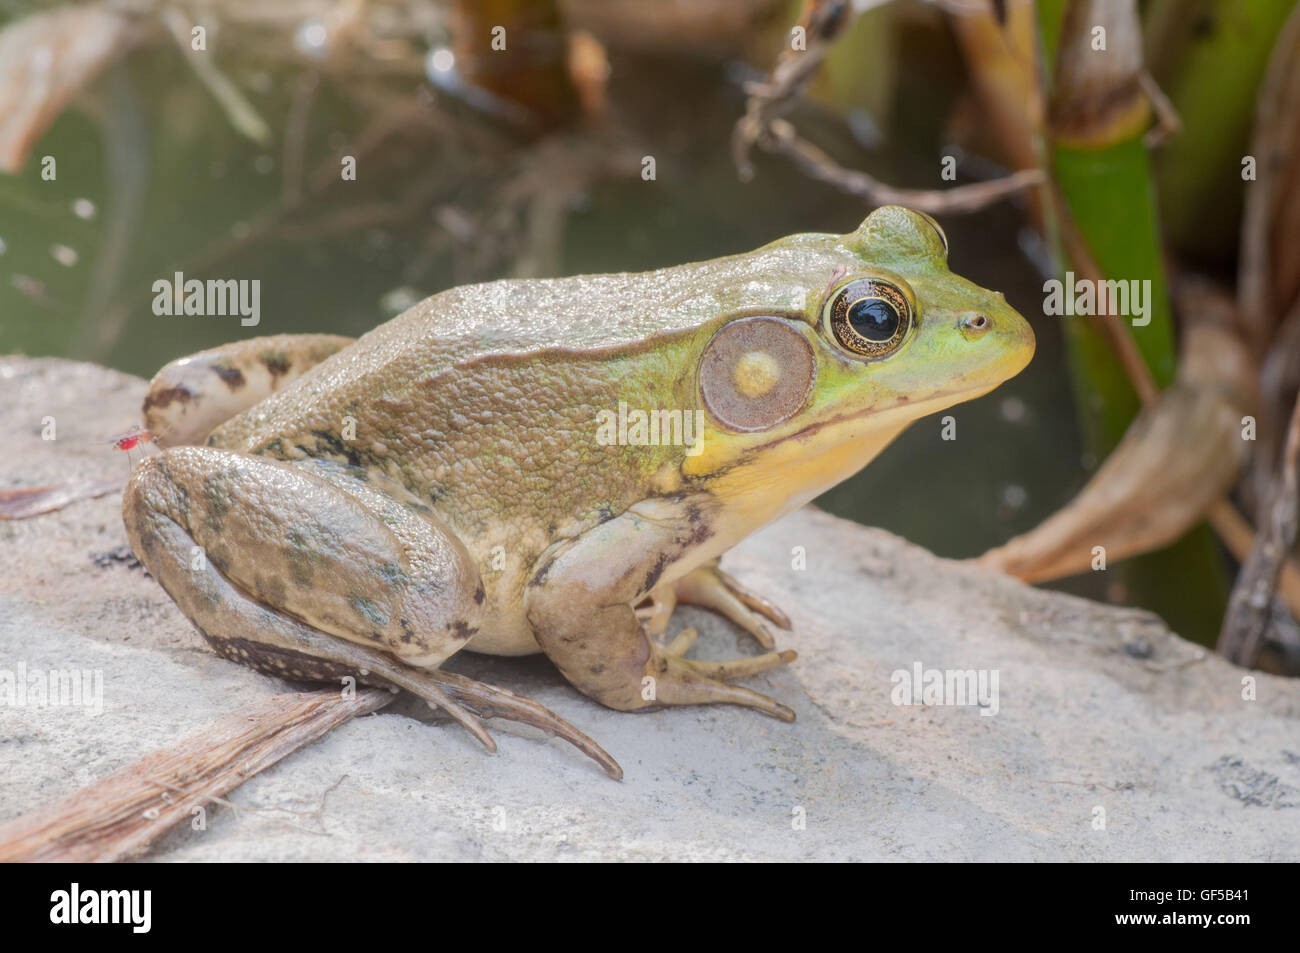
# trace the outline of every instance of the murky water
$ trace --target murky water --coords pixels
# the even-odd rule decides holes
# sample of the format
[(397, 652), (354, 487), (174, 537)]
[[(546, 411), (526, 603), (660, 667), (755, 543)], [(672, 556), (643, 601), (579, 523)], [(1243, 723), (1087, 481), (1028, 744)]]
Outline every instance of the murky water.
[[(628, 148), (653, 150), (658, 164), (654, 183), (623, 175), (597, 176), (577, 189), (561, 175), (574, 164), (561, 160), (524, 202), (502, 200), (543, 157), (534, 144), (480, 160), (465, 130), (464, 104), (445, 105), (454, 121), (398, 122), (381, 147), (359, 158), (357, 182), (334, 181), (339, 156), (355, 150), (376, 118), (349, 95), (302, 73), (242, 69), (235, 75), (275, 129), (297, 128), (263, 147), (237, 135), (208, 92), (166, 50), (134, 56), (96, 82), (86, 111), (68, 110), (38, 144), (20, 176), (0, 176), (0, 351), (92, 359), (145, 377), (174, 357), (245, 335), (311, 331), (358, 335), (413, 301), (463, 281), (501, 277), (528, 254), (536, 274), (644, 269), (743, 251), (793, 231), (851, 231), (870, 209), (804, 177), (779, 160), (760, 159), (755, 181), (739, 183), (729, 152), (731, 124), (744, 108), (740, 90), (720, 68), (655, 72), (658, 92), (634, 90)], [(837, 514), (890, 530), (945, 556), (969, 557), (1030, 528), (1070, 498), (1086, 478), (1056, 320), (1041, 316), (1041, 280), (1017, 248), (1023, 215), (1005, 203), (973, 216), (945, 218), (955, 271), (1005, 294), (1032, 322), (1040, 345), (1030, 369), (986, 398), (957, 408), (957, 440), (942, 441), (938, 418), (920, 421), (863, 473), (824, 495), (820, 504)], [(260, 323), (251, 328), (230, 317), (159, 316), (153, 312), (154, 282), (180, 272), (187, 277), (260, 280)], [(840, 129), (826, 133), (848, 159), (900, 184), (932, 185), (927, 171), (937, 148), (926, 127), (905, 152), (867, 154)], [(40, 176), (46, 154), (58, 163), (53, 181)], [(564, 191), (560, 209), (546, 208), (548, 189)], [(1100, 594), (1092, 579), (1068, 587)]]

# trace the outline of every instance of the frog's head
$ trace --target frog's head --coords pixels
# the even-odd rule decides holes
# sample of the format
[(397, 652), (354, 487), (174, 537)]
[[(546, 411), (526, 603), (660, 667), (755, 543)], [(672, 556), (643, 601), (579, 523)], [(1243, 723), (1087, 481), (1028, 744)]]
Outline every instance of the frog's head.
[(683, 473), (704, 477), (749, 470), (742, 483), (785, 482), (792, 493), (805, 499), (857, 470), (912, 420), (985, 393), (1020, 372), (1033, 356), (1034, 338), (1028, 323), (997, 294), (948, 271), (946, 236), (930, 216), (893, 206), (878, 208), (850, 235), (795, 235), (762, 249), (751, 273), (767, 268), (759, 286), (802, 289), (803, 308), (740, 311), (716, 326), (700, 354), (698, 394), (709, 421), (702, 453), (686, 461)]

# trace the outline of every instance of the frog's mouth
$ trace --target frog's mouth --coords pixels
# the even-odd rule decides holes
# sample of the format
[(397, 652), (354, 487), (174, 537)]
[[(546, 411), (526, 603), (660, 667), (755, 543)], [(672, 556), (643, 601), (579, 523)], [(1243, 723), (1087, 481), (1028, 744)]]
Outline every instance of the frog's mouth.
[(805, 445), (828, 432), (853, 429), (854, 425), (863, 425), (858, 432), (839, 435), (832, 443), (846, 442), (892, 430), (896, 435), (913, 422), (954, 405), (979, 398), (996, 388), (1001, 381), (973, 388), (938, 392), (920, 401), (915, 401), (906, 395), (902, 395), (883, 407), (875, 406), (813, 422), (787, 435), (774, 435), (772, 439), (750, 448), (750, 453), (760, 453), (775, 446), (787, 443)]

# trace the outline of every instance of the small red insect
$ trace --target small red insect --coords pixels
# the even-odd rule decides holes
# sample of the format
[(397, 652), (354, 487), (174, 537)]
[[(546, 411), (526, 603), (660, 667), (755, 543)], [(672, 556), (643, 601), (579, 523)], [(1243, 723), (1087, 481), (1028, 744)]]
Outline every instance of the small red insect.
[(133, 425), (128, 431), (114, 438), (110, 442), (116, 449), (126, 451), (128, 455), (128, 467), (132, 466), (133, 462), (130, 456), (130, 451), (142, 443), (148, 443), (153, 441), (154, 437), (150, 431), (137, 425)]
[(149, 431), (138, 428), (132, 428), (132, 431), (126, 433), (116, 438), (112, 441), (115, 447), (120, 450), (127, 450), (134, 449), (140, 442), (150, 442), (152, 439), (152, 435)]

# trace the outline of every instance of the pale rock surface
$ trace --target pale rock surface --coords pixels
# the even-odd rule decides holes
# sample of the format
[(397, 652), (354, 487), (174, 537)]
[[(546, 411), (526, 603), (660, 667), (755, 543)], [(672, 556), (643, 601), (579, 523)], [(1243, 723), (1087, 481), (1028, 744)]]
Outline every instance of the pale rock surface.
[[(230, 798), (243, 809), (213, 808), (206, 831), (172, 831), (147, 857), (154, 860), (1137, 860), (1300, 860), (1300, 683), (1257, 674), (1257, 701), (1242, 700), (1242, 671), (1186, 642), (1149, 616), (1034, 589), (975, 567), (942, 560), (895, 537), (805, 508), (746, 541), (723, 561), (726, 568), (788, 610), (795, 627), (778, 642), (801, 653), (794, 665), (749, 682), (797, 710), (795, 725), (732, 708), (675, 709), (635, 715), (609, 711), (571, 690), (545, 659), (455, 658), (450, 667), (531, 696), (588, 732), (621, 761), (627, 778), (614, 783), (572, 748), (527, 729), (488, 721), (501, 749), (490, 757), (462, 730), (410, 699), (347, 724), (234, 790)], [(0, 523), (0, 669), (88, 669), (103, 672), (103, 711), (0, 707), (0, 823), (51, 801), (248, 702), (291, 687), (214, 656), (161, 590), (126, 554), (116, 494), (22, 522)], [(105, 474), (128, 463), (106, 442), (136, 421), (144, 382), (94, 365), (3, 357), (0, 372), (7, 450), (0, 461), (0, 490)], [(982, 716), (979, 707), (901, 707), (891, 703), (891, 672), (925, 668), (996, 670), (998, 713)], [(716, 658), (736, 654), (737, 631), (705, 612), (683, 608), (673, 622), (703, 631), (693, 655)], [(45, 416), (56, 417), (57, 441), (40, 439)], [(806, 550), (806, 570), (792, 569), (793, 548)]]

